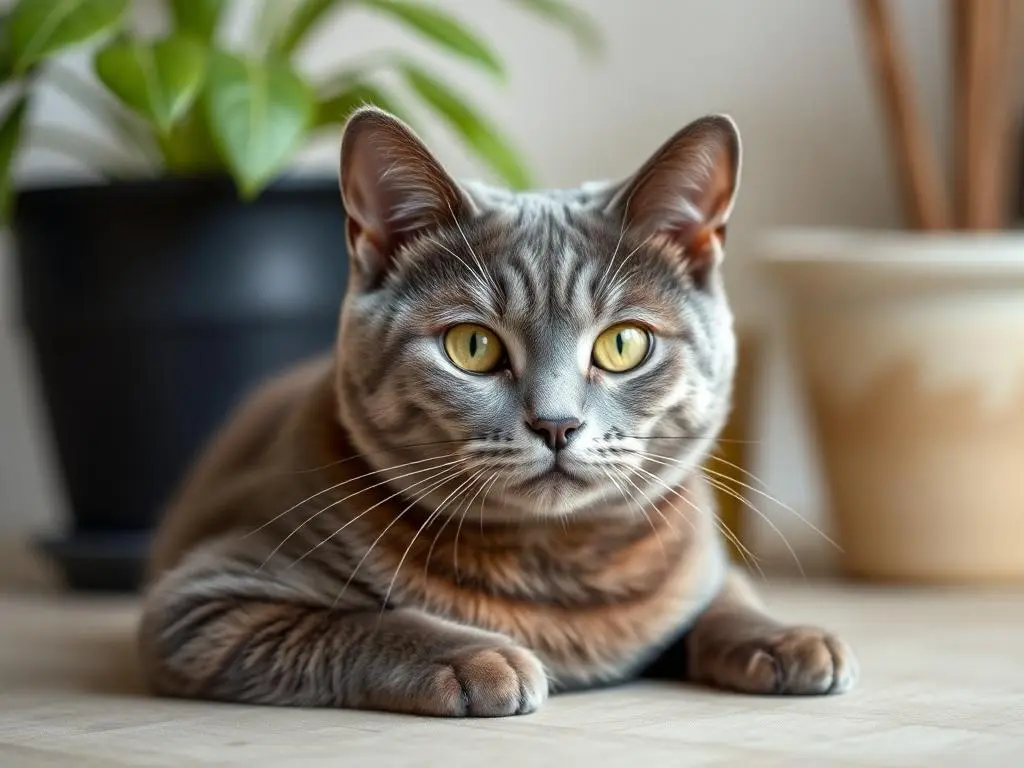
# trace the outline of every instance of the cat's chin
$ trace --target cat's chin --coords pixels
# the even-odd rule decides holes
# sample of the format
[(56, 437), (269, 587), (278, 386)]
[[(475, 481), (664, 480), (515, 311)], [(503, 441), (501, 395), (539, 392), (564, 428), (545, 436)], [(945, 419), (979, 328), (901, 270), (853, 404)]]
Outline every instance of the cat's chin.
[(507, 516), (510, 511), (515, 518), (560, 519), (586, 513), (602, 506), (607, 495), (599, 485), (583, 476), (566, 469), (558, 467), (536, 473), (509, 487), (510, 492), (503, 500), (500, 515)]

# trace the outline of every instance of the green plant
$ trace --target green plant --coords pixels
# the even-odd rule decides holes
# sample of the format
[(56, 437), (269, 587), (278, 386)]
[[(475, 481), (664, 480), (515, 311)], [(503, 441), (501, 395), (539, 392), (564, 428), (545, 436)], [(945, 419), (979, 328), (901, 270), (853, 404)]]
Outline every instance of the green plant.
[[(488, 43), (457, 18), (420, 0), (262, 0), (243, 51), (224, 44), (220, 31), (232, 0), (163, 0), (167, 20), (166, 33), (153, 39), (134, 30), (131, 0), (18, 0), (0, 20), (0, 81), (15, 91), (0, 125), (0, 210), (6, 218), (12, 195), (11, 170), (24, 136), (77, 155), (85, 139), (64, 126), (30, 125), (26, 119), (29, 102), (39, 85), (48, 81), (97, 114), (116, 135), (119, 145), (139, 150), (154, 171), (172, 174), (230, 172), (243, 199), (254, 198), (316, 131), (342, 124), (352, 109), (369, 102), (406, 117), (401, 98), (381, 82), (381, 74), (397, 75), (404, 91), (443, 119), (471, 151), (514, 188), (530, 184), (529, 172), (513, 146), (490, 121), (441, 77), (407, 55), (386, 53), (350, 63), (327, 77), (313, 78), (301, 72), (294, 60), (314, 32), (333, 14), (356, 6), (390, 18), (455, 58), (501, 79), (505, 68)], [(571, 31), (583, 47), (597, 51), (601, 41), (590, 19), (562, 0), (507, 0)], [(92, 61), (95, 82), (60, 63), (61, 54), (88, 43), (98, 46)]]

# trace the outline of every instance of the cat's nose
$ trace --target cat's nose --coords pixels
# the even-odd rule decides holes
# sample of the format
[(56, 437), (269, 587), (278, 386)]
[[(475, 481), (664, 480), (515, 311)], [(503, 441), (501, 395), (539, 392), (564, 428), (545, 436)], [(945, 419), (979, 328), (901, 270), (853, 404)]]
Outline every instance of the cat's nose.
[(574, 418), (552, 419), (537, 417), (526, 422), (528, 428), (543, 439), (548, 447), (553, 451), (558, 451), (564, 449), (579, 431), (582, 425), (580, 421)]

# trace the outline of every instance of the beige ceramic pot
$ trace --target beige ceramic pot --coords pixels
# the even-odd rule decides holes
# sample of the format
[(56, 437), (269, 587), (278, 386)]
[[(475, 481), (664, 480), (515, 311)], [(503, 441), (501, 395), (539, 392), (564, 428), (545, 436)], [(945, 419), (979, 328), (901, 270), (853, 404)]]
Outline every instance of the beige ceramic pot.
[(788, 333), (816, 436), (845, 572), (850, 576), (888, 580), (957, 583), (1024, 581), (1024, 234), (995, 235), (796, 231), (776, 233), (767, 243), (766, 264), (786, 297)]

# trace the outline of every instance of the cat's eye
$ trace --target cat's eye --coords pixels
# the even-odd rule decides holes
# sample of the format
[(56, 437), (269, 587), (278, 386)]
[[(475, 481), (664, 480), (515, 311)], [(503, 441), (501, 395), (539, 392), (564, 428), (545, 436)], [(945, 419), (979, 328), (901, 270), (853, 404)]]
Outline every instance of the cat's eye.
[(444, 337), (444, 347), (449, 359), (459, 368), (470, 373), (483, 374), (493, 372), (501, 365), (505, 357), (504, 347), (497, 334), (485, 327), (474, 324), (460, 324), (449, 328)]
[(634, 369), (646, 359), (651, 346), (650, 334), (645, 328), (631, 323), (622, 323), (610, 327), (601, 333), (596, 340), (592, 354), (594, 363), (600, 368), (609, 372), (620, 373)]

